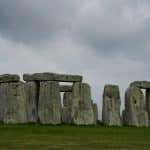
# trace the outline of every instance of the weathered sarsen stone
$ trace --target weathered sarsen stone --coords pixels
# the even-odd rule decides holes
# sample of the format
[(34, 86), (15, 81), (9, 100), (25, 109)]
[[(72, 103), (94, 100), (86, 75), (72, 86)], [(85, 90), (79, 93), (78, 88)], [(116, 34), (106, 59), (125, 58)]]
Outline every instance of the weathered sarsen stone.
[(145, 126), (149, 126), (148, 115), (147, 111), (146, 110), (146, 105), (144, 96), (141, 90), (137, 87), (132, 85), (133, 86), (131, 86), (126, 90), (125, 95), (125, 109), (123, 113), (123, 117), (124, 125), (136, 126), (138, 127)]
[(130, 86), (135, 86), (139, 88), (146, 89), (150, 89), (150, 82), (148, 81), (135, 81), (131, 83)]
[(63, 96), (63, 102), (62, 117), (62, 123), (69, 124), (71, 124), (71, 111), (72, 97), (72, 93), (70, 92), (65, 92)]
[(73, 89), (72, 85), (60, 85), (60, 92), (72, 92), (72, 87)]
[(26, 97), (24, 83), (20, 82), (12, 83), (1, 83), (0, 86), (0, 121), (4, 122), (5, 123), (13, 123), (11, 124), (20, 123), (26, 123), (27, 121), (26, 103)]
[(91, 90), (90, 86), (86, 83), (74, 83), (73, 87), (72, 96), (72, 102), (71, 111), (72, 123), (78, 125), (86, 125), (95, 124), (95, 118), (92, 104), (91, 97)]
[(94, 117), (95, 122), (97, 123), (98, 121), (98, 109), (97, 104), (92, 102), (93, 104)]
[(150, 124), (150, 89), (147, 89), (146, 92), (146, 109), (148, 113), (149, 119), (149, 126)]
[(103, 95), (103, 107), (102, 118), (104, 125), (111, 125), (120, 126), (121, 124), (120, 111), (120, 107), (121, 103), (120, 96), (119, 87), (116, 85), (105, 85)]
[(4, 75), (0, 75), (0, 83), (4, 83), (13, 82), (19, 82), (20, 80), (20, 79), (19, 75), (11, 74), (2, 74)]
[(78, 75), (67, 75), (63, 74), (49, 73), (36, 73), (34, 74), (24, 74), (23, 77), (24, 81), (51, 81), (66, 82), (81, 82), (82, 80), (82, 76)]
[(27, 107), (27, 114), (28, 122), (31, 123), (36, 123), (38, 120), (38, 91), (39, 93), (37, 85), (35, 82), (26, 82), (25, 85), (26, 94), (27, 98), (27, 103), (26, 101)]
[(54, 81), (47, 81), (45, 82), (40, 82), (40, 92), (38, 106), (38, 113), (39, 119), (42, 124), (60, 124), (61, 122), (61, 99), (59, 86), (58, 82)]

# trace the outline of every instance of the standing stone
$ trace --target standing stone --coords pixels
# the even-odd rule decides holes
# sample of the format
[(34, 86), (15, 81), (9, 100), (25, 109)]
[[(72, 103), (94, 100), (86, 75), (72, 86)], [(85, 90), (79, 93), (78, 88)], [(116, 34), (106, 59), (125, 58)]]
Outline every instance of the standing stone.
[(72, 104), (71, 111), (72, 123), (78, 125), (86, 125), (95, 124), (94, 116), (93, 105), (92, 107), (91, 96), (91, 89), (89, 85), (85, 83), (74, 83), (73, 87), (72, 96)]
[(20, 82), (12, 83), (1, 83), (0, 86), (0, 121), (4, 122), (5, 123), (11, 124), (20, 123), (26, 123), (27, 121), (26, 104), (26, 97), (24, 83)]
[(125, 125), (136, 126), (136, 127), (147, 126), (149, 125), (148, 116), (148, 114), (146, 110), (146, 106), (145, 99), (143, 93), (140, 89), (140, 88), (133, 86), (129, 87), (126, 91), (125, 96), (125, 109), (123, 113), (123, 120)]
[(104, 89), (103, 98), (103, 107), (102, 118), (104, 125), (111, 125), (120, 126), (121, 124), (120, 111), (120, 107), (121, 103), (120, 96), (119, 87), (116, 85), (105, 85)]
[(38, 115), (41, 123), (44, 124), (60, 124), (61, 122), (61, 99), (59, 86), (58, 82), (54, 81), (48, 81), (46, 82), (40, 82), (40, 91), (38, 107)]
[(25, 83), (26, 94), (27, 98), (27, 114), (28, 122), (31, 123), (36, 123), (38, 120), (38, 107), (37, 109), (38, 105), (38, 88), (35, 82), (29, 82)]
[(96, 125), (98, 121), (98, 108), (96, 103), (93, 103), (94, 118)]
[(146, 109), (148, 113), (149, 119), (149, 126), (150, 124), (150, 89), (146, 89)]
[(72, 97), (72, 93), (71, 92), (68, 92), (64, 93), (63, 99), (63, 103), (62, 116), (62, 122), (67, 124), (71, 124), (71, 109)]

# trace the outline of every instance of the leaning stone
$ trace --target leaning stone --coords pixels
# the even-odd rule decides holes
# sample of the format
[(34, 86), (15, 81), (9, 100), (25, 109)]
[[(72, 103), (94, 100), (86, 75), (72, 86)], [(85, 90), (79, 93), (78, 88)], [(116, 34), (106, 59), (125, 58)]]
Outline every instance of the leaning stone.
[(36, 123), (38, 120), (38, 109), (37, 111), (38, 105), (38, 91), (39, 93), (37, 85), (35, 82), (26, 82), (25, 85), (27, 100), (27, 114), (28, 122), (31, 123)]
[(11, 124), (22, 123), (27, 123), (26, 103), (26, 97), (24, 83), (20, 82), (12, 83), (1, 83), (0, 86), (0, 121), (4, 122), (5, 123)]
[(63, 74), (49, 73), (36, 73), (34, 74), (24, 74), (23, 77), (24, 81), (51, 81), (66, 82), (81, 82), (82, 80), (82, 76), (76, 75), (67, 75)]
[(149, 126), (148, 115), (147, 111), (146, 110), (146, 106), (145, 99), (143, 93), (139, 88), (135, 86), (133, 86), (129, 87), (126, 91), (125, 96), (125, 109), (123, 113), (123, 117), (124, 125), (134, 126), (139, 127), (145, 126), (145, 127)]
[(120, 126), (121, 124), (120, 111), (120, 107), (121, 103), (120, 96), (119, 87), (116, 85), (105, 85), (103, 95), (103, 107), (102, 118), (104, 125), (109, 125)]
[(71, 92), (68, 92), (64, 93), (63, 99), (63, 103), (62, 116), (62, 122), (66, 124), (71, 124), (71, 111), (72, 97), (72, 93)]
[(149, 126), (150, 124), (150, 89), (147, 89), (146, 92), (146, 109), (148, 113), (149, 119)]
[(86, 125), (95, 124), (95, 120), (93, 108), (91, 100), (91, 89), (89, 85), (85, 83), (74, 83), (73, 87), (72, 96), (72, 104), (71, 111), (72, 123), (78, 125)]
[(150, 89), (150, 82), (148, 81), (135, 81), (131, 83), (130, 86), (135, 86), (139, 88), (146, 89)]
[(58, 82), (54, 81), (49, 81), (45, 82), (40, 82), (40, 92), (38, 106), (38, 113), (39, 119), (42, 124), (60, 124), (61, 122), (61, 98), (59, 90), (59, 86)]
[(5, 74), (1, 75), (0, 76), (0, 83), (14, 82), (19, 82), (20, 80), (20, 79), (19, 75)]
[(60, 85), (60, 92), (72, 92), (72, 85)]

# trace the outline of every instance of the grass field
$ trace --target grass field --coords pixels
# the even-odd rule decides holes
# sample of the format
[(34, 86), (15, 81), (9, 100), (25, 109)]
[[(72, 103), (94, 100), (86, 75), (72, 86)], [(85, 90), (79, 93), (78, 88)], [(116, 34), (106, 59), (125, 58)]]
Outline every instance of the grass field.
[(45, 150), (49, 149), (56, 150), (109, 150), (150, 150), (150, 128), (144, 128), (122, 127), (112, 127), (90, 126), (53, 126), (31, 125), (0, 125), (0, 150), (10, 149), (11, 150), (15, 149), (16, 150)]

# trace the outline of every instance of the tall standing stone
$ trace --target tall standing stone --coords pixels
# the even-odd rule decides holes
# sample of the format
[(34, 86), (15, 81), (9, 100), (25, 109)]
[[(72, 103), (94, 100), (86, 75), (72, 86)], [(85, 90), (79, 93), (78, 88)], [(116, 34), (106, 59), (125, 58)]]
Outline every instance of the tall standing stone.
[(28, 122), (31, 123), (36, 123), (38, 120), (38, 91), (39, 93), (37, 85), (35, 82), (26, 82), (25, 85), (27, 100), (27, 114)]
[(14, 82), (12, 83), (1, 83), (0, 86), (0, 121), (4, 122), (5, 123), (13, 123), (11, 124), (20, 123), (26, 123), (27, 121), (26, 103), (26, 97), (24, 83), (20, 82)]
[(72, 93), (70, 92), (65, 92), (63, 98), (63, 102), (62, 117), (62, 122), (66, 124), (71, 124), (71, 111), (72, 97)]
[(135, 126), (139, 127), (144, 126), (148, 126), (149, 124), (148, 118), (148, 114), (146, 110), (146, 104), (145, 99), (143, 93), (140, 89), (140, 88), (134, 86), (130, 86), (126, 91), (125, 96), (125, 109), (123, 113), (123, 120), (125, 125)]
[(54, 81), (48, 81), (46, 82), (40, 82), (40, 92), (38, 106), (38, 115), (41, 123), (44, 124), (60, 124), (61, 122), (61, 101), (60, 90), (58, 82)]
[(105, 85), (103, 95), (103, 107), (102, 118), (104, 125), (111, 125), (120, 126), (121, 124), (120, 111), (120, 107), (121, 103), (120, 96), (119, 87), (116, 85)]
[(73, 87), (72, 96), (72, 104), (71, 111), (72, 123), (78, 125), (86, 125), (95, 124), (94, 115), (94, 114), (91, 98), (91, 89), (89, 85), (85, 83), (74, 83)]

